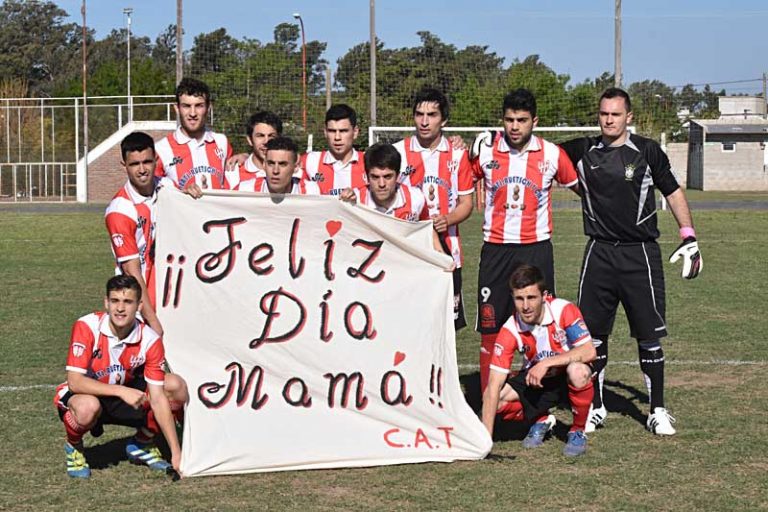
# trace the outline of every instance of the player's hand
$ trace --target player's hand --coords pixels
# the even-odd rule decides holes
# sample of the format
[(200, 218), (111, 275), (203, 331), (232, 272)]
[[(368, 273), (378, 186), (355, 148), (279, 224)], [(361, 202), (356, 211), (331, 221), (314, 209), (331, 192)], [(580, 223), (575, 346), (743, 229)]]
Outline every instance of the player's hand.
[[(203, 190), (194, 180), (190, 180), (187, 184), (183, 189), (183, 192), (188, 195), (189, 195), (195, 199), (200, 199), (203, 195)], [(203, 174), (202, 178), (203, 182), (203, 188), (207, 188), (207, 179)]]
[(493, 143), (493, 134), (489, 131), (484, 131), (477, 136), (474, 141), (469, 151), (469, 156), (470, 160), (474, 160), (479, 157), (482, 146), (491, 147)]
[(176, 454), (172, 454), (171, 459), (172, 466), (175, 471), (176, 471), (179, 476), (180, 474), (180, 465), (181, 455), (182, 454), (178, 453)]
[(241, 165), (245, 163), (249, 155), (246, 153), (239, 153), (241, 154), (236, 154), (230, 157), (226, 162), (226, 171), (233, 171), (237, 169)]
[(461, 136), (457, 134), (448, 137), (448, 140), (453, 147), (454, 148), (460, 150), (466, 150), (467, 146), (465, 142)]
[(142, 391), (137, 389), (126, 387), (122, 387), (120, 398), (128, 405), (135, 409), (139, 409), (143, 405), (146, 400), (146, 394)]
[(356, 204), (357, 198), (352, 188), (347, 188), (341, 191), (339, 196), (340, 200), (353, 204)]
[(548, 371), (548, 367), (540, 361), (529, 369), (526, 374), (526, 385), (533, 387), (542, 387), (542, 380), (546, 375)]
[(672, 254), (669, 259), (670, 263), (675, 263), (681, 258), (683, 258), (683, 265), (681, 274), (684, 279), (692, 279), (698, 276), (703, 269), (703, 260), (699, 250), (696, 238), (691, 236), (684, 239), (683, 241)]
[(436, 216), (432, 217), (434, 230), (439, 233), (447, 232), (448, 224), (447, 216), (443, 215), (439, 215), (441, 216)]

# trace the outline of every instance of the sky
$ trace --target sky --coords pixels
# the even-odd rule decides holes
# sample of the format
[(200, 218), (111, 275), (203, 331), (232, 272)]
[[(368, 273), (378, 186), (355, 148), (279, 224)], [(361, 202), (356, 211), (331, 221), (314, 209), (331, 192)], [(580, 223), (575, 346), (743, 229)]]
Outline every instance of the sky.
[[(458, 48), (473, 45), (487, 46), (508, 63), (533, 54), (559, 74), (568, 74), (574, 84), (614, 69), (614, 0), (497, 0), (492, 2), (485, 0), (377, 0), (375, 19), (377, 37), (389, 48), (419, 45), (418, 31), (426, 30)], [(622, 65), (625, 84), (648, 79), (658, 79), (671, 86), (711, 83), (716, 90), (724, 88), (730, 93), (753, 93), (762, 90), (761, 74), (768, 71), (768, 38), (764, 35), (768, 20), (768, 3), (764, 0), (622, 0)], [(195, 35), (224, 27), (232, 37), (271, 41), (274, 27), (281, 22), (295, 22), (292, 14), (299, 11), (304, 21), (307, 39), (328, 42), (324, 58), (332, 64), (350, 48), (369, 39), (369, 0), (289, 0), (274, 2), (255, 0), (183, 0), (184, 50), (190, 50)], [(87, 23), (101, 39), (113, 29), (125, 26), (124, 6), (133, 8), (132, 31), (153, 41), (162, 30), (176, 21), (176, 0), (87, 0)], [(81, 23), (80, 8), (83, 0), (54, 0), (76, 23)]]

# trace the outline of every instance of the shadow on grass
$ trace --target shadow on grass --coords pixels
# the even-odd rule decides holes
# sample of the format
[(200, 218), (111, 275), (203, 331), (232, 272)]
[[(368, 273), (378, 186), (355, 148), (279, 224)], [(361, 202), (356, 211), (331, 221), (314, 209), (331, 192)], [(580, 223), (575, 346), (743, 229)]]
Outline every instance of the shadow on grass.
[[(634, 387), (617, 381), (604, 381), (603, 400), (608, 412), (616, 412), (624, 416), (632, 418), (644, 427), (647, 415), (640, 410), (637, 404), (649, 404), (649, 399), (648, 394)], [(617, 393), (616, 390), (622, 391), (624, 393)]]
[(117, 466), (120, 462), (128, 460), (126, 455), (125, 446), (132, 436), (128, 436), (121, 438), (115, 439), (85, 448), (85, 456), (91, 469), (105, 469), (111, 467)]

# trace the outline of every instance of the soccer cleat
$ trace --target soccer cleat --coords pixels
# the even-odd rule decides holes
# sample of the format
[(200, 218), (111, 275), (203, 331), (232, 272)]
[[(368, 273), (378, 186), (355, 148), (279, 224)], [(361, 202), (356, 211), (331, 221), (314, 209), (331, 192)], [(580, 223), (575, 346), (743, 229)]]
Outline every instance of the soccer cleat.
[(568, 432), (567, 441), (562, 453), (566, 456), (573, 457), (582, 455), (586, 452), (587, 446), (587, 438), (584, 431), (578, 430), (576, 431)]
[(89, 478), (91, 473), (88, 465), (82, 451), (68, 443), (65, 443), (66, 463), (67, 473), (70, 477), (77, 478)]
[(541, 446), (555, 424), (556, 420), (554, 416), (549, 414), (544, 421), (536, 422), (531, 426), (525, 439), (523, 440), (522, 445), (525, 448), (535, 448)]
[(134, 437), (126, 444), (126, 453), (130, 462), (136, 464), (148, 466), (151, 470), (166, 471), (172, 465), (164, 460), (160, 451), (154, 443), (140, 443)]
[(677, 432), (671, 424), (676, 422), (675, 418), (671, 416), (665, 408), (660, 407), (656, 407), (648, 417), (646, 426), (649, 431), (657, 435), (671, 436)]
[(596, 409), (591, 406), (589, 412), (587, 420), (585, 427), (585, 432), (590, 433), (594, 432), (598, 426), (603, 426), (604, 423), (607, 416), (607, 411), (604, 405)]

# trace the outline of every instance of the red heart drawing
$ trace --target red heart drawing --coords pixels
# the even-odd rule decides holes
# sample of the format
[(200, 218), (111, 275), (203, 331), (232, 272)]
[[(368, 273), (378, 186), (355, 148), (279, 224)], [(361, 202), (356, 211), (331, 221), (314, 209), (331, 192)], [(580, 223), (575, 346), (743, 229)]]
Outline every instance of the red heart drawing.
[(327, 222), (326, 223), (326, 229), (329, 235), (329, 236), (333, 237), (335, 234), (339, 232), (342, 226), (342, 222), (340, 221), (329, 221)]
[(394, 360), (394, 366), (398, 365), (405, 360), (406, 356), (406, 354), (398, 351), (395, 353)]

